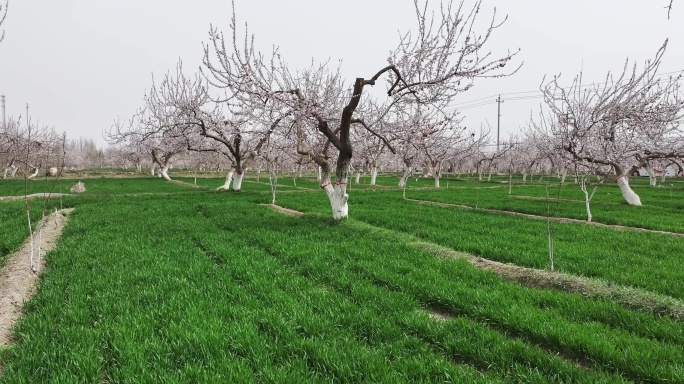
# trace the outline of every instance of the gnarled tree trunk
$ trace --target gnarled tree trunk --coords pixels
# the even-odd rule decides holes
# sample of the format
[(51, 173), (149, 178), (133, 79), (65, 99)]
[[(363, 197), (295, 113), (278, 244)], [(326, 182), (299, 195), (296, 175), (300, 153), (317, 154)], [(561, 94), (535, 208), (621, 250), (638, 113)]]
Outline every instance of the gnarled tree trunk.
[(223, 185), (217, 188), (216, 190), (229, 190), (230, 188), (231, 181), (233, 180), (234, 170), (235, 169), (231, 168), (230, 169), (227, 174)]
[(4, 179), (8, 178), (8, 173), (9, 175), (9, 177), (12, 178), (15, 176), (18, 169), (17, 165), (11, 164), (5, 169), (4, 173), (3, 178)]
[(348, 196), (346, 193), (346, 183), (342, 182), (331, 183), (329, 180), (328, 182), (321, 185), (321, 187), (326, 193), (330, 201), (334, 220), (340, 220), (348, 217)]
[(412, 161), (409, 159), (404, 159), (404, 171), (401, 178), (400, 179), (398, 185), (399, 188), (404, 188), (406, 185), (407, 180), (410, 176), (412, 172), (413, 166)]
[(34, 172), (27, 177), (28, 179), (32, 179), (38, 176), (40, 170), (40, 166), (34, 168)]
[(169, 167), (166, 164), (161, 170), (160, 175), (167, 181), (171, 181), (173, 180), (169, 177), (168, 172)]

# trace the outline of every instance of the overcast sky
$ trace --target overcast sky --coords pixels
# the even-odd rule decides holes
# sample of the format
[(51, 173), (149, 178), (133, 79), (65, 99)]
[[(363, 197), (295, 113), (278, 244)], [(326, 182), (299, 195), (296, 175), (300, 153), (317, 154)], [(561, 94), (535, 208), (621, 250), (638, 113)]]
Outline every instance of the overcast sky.
[[(32, 118), (66, 132), (69, 138), (87, 137), (104, 144), (102, 133), (118, 117), (127, 118), (141, 106), (144, 93), (150, 87), (152, 72), (160, 76), (175, 66), (180, 57), (187, 71), (200, 66), (202, 57), (202, 44), (208, 42), (209, 23), (227, 32), (231, 13), (230, 0), (9, 0), (9, 10), (5, 24), (5, 40), (0, 45), (0, 93), (7, 96), (7, 115), (23, 115), (28, 102)], [(516, 63), (524, 62), (522, 70), (507, 79), (477, 79), (474, 88), (462, 94), (456, 104), (466, 117), (464, 123), (470, 128), (476, 128), (487, 121), (496, 129), (496, 96), (502, 94), (501, 116), (502, 138), (517, 131), (528, 121), (531, 109), (539, 109), (539, 86), (544, 75), (552, 76), (561, 73), (567, 85), (579, 70), (583, 69), (585, 82), (602, 81), (609, 70), (620, 71), (627, 57), (640, 62), (652, 57), (666, 38), (670, 39), (659, 74), (684, 70), (684, 1), (675, 0), (670, 21), (665, 8), (669, 0), (585, 0), (563, 1), (535, 0), (484, 0), (481, 15), (483, 22), (496, 7), (500, 17), (508, 15), (508, 20), (492, 37), (490, 49), (495, 56), (520, 48)], [(236, 0), (238, 23), (248, 22), (260, 50), (268, 52), (274, 44), (294, 67), (304, 66), (312, 60), (343, 59), (342, 70), (352, 84), (354, 77), (369, 77), (386, 64), (387, 53), (396, 46), (398, 31), (413, 27), (415, 19), (411, 0)]]

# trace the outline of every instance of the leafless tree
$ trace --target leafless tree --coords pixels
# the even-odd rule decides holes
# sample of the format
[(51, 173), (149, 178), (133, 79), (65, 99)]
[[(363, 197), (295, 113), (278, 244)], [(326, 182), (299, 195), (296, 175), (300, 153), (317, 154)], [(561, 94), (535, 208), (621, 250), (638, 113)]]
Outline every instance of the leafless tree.
[(6, 126), (0, 129), (0, 159), (4, 167), (3, 178), (12, 178), (20, 171), (29, 179), (39, 176), (42, 170), (47, 174), (49, 169), (59, 164), (59, 156), (61, 152), (58, 148), (61, 142), (60, 137), (52, 127), (44, 126), (34, 123), (29, 119), (14, 119), (10, 118)]
[[(395, 138), (393, 131), (397, 125), (395, 113), (385, 113), (380, 105), (372, 98), (366, 98), (362, 105), (357, 109), (355, 119), (352, 124), (361, 124), (365, 129), (361, 129), (352, 131), (352, 144), (357, 150), (356, 162), (357, 166), (370, 172), (370, 185), (376, 185), (376, 180), (383, 155), (388, 152), (396, 154), (395, 149), (391, 143)], [(356, 178), (357, 185), (360, 174), (357, 169)]]
[(20, 135), (20, 122), (10, 118), (8, 122), (0, 128), (0, 160), (4, 168), (3, 178), (14, 177), (18, 170), (18, 162), (20, 155), (21, 145), (22, 139)]
[(499, 160), (504, 159), (510, 150), (514, 147), (514, 143), (510, 142), (502, 142), (498, 149), (490, 149), (485, 144), (481, 144), (475, 147), (479, 152), (476, 168), (478, 175), (478, 180), (482, 181), (485, 173), (488, 173), (488, 177), (487, 181), (491, 181), (491, 176), (495, 165)]
[(639, 159), (643, 161), (658, 158), (674, 158), (683, 156), (676, 147), (668, 147), (666, 143), (676, 143), (680, 134), (678, 126), (681, 120), (684, 103), (680, 95), (679, 86), (682, 75), (659, 79), (656, 74), (667, 45), (667, 40), (657, 52), (654, 59), (647, 61), (641, 70), (627, 61), (620, 75), (616, 77), (609, 73), (602, 84), (583, 84), (581, 73), (575, 77), (570, 87), (566, 89), (560, 85), (558, 76), (542, 84), (541, 88), (550, 114), (542, 114), (540, 119), (531, 123), (538, 132), (549, 132), (553, 143), (571, 155), (574, 160), (590, 167), (601, 176), (613, 175), (627, 203), (634, 205), (642, 205), (639, 197), (630, 187), (628, 181), (630, 166)]
[(411, 120), (410, 118), (394, 129), (393, 135), (397, 138), (395, 146), (397, 153), (401, 156), (401, 160), (403, 164), (403, 172), (398, 184), (398, 188), (404, 188), (408, 179), (412, 174), (416, 166), (422, 163), (421, 154), (417, 145), (419, 132), (413, 128), (418, 125), (416, 121), (412, 119), (415, 116), (411, 116)]
[(542, 156), (538, 148), (539, 145), (537, 140), (532, 137), (522, 137), (514, 136), (510, 138), (516, 144), (508, 154), (513, 172), (520, 172), (522, 175), (522, 180), (523, 184), (526, 183), (528, 175), (532, 173), (535, 166), (542, 160)]
[(437, 102), (429, 106), (417, 105), (414, 111), (415, 115), (412, 120), (410, 128), (411, 145), (419, 152), (428, 173), (433, 177), (435, 188), (439, 188), (443, 165), (450, 160), (458, 158), (462, 159), (482, 145), (487, 139), (487, 132), (480, 132), (479, 136), (461, 125), (462, 118), (457, 110), (446, 110), (447, 105), (439, 105), (443, 102)]
[[(302, 71), (293, 71), (275, 48), (268, 59), (255, 49), (253, 38), (246, 31), (244, 40), (239, 43), (234, 10), (231, 22), (231, 38), (227, 42), (233, 46), (227, 49), (225, 37), (212, 27), (210, 33), (211, 45), (205, 47), (205, 74), (213, 85), (232, 90), (238, 99), (251, 107), (257, 101), (277, 104), (282, 109), (294, 111), (297, 123), (297, 152), (312, 159), (322, 170), (321, 186), (330, 200), (335, 221), (348, 216), (347, 174), (354, 151), (350, 133), (353, 126), (373, 132), (371, 123), (362, 124), (355, 114), (366, 86), (374, 86), (384, 75), (387, 79), (388, 101), (383, 109), (388, 110), (400, 103), (433, 103), (449, 99), (471, 87), (473, 79), (479, 77), (495, 77), (508, 75), (502, 70), (516, 54), (509, 52), (495, 59), (485, 48), (493, 32), (501, 26), (495, 12), (483, 32), (476, 32), (476, 22), (482, 4), (478, 0), (471, 10), (464, 9), (463, 2), (456, 7), (451, 0), (441, 4), (438, 12), (432, 13), (427, 1), (414, 0), (418, 29), (401, 35), (399, 45), (390, 55), (388, 64), (367, 77), (356, 78), (350, 90), (341, 78), (339, 70), (331, 70), (329, 63), (313, 64)], [(323, 147), (314, 148), (310, 143), (314, 134), (323, 138)], [(335, 166), (335, 183), (329, 179)], [(332, 160), (332, 150), (337, 152), (336, 162)]]
[(240, 190), (246, 168), (255, 163), (262, 147), (284, 119), (292, 114), (275, 108), (271, 108), (271, 104), (245, 102), (247, 96), (239, 94), (240, 90), (236, 88), (229, 98), (210, 97), (206, 81), (199, 75), (192, 78), (183, 73), (182, 65), (179, 61), (175, 75), (167, 74), (159, 86), (153, 86), (150, 98), (154, 98), (154, 104), (166, 106), (157, 110), (162, 114), (166, 115), (165, 119), (173, 122), (162, 129), (169, 134), (183, 139), (189, 151), (221, 153), (232, 163), (224, 184), (218, 189), (229, 189), (232, 180), (234, 190)]
[(107, 139), (110, 144), (123, 144), (134, 148), (145, 153), (150, 157), (153, 163), (151, 173), (154, 174), (155, 168), (159, 167), (159, 175), (167, 181), (172, 180), (168, 172), (172, 165), (173, 159), (186, 150), (186, 143), (175, 132), (167, 130), (166, 127), (177, 125), (178, 121), (160, 113), (157, 109), (162, 107), (151, 102), (151, 99), (146, 96), (146, 106), (128, 121), (117, 120), (106, 134)]

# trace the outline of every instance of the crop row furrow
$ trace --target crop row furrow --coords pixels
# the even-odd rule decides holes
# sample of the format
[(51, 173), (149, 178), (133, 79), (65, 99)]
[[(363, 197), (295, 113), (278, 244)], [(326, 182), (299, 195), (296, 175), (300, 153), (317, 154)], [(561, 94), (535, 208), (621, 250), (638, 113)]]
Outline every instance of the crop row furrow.
[[(318, 281), (326, 287), (353, 297), (358, 296), (360, 291), (368, 291), (368, 295), (361, 300), (355, 299), (358, 305), (372, 302), (375, 306), (379, 306), (383, 298), (396, 296), (413, 301), (411, 297), (399, 292), (392, 292), (374, 285), (372, 281), (355, 273), (353, 266), (342, 264), (333, 269), (322, 268), (321, 261), (317, 255), (311, 255), (315, 260), (296, 258), (290, 258), (289, 265), (299, 271), (300, 275), (308, 279), (313, 279)], [(449, 354), (449, 358), (458, 363), (466, 362), (482, 369), (493, 369), (492, 361), (500, 361), (494, 366), (510, 375), (508, 360), (501, 361), (502, 353), (479, 357), (475, 351), (487, 349), (479, 347), (483, 344), (481, 339), (466, 337), (473, 334), (473, 327), (481, 328), (475, 334), (490, 340), (495, 339), (496, 343), (505, 345), (510, 342), (498, 333), (474, 324), (469, 330), (454, 329), (454, 334), (461, 335), (461, 340), (451, 343), (451, 348), (458, 347), (461, 352)], [(559, 363), (552, 364), (553, 370), (544, 370), (550, 366), (548, 361), (556, 356), (546, 354), (539, 348), (533, 346), (522, 347), (520, 342), (513, 341), (517, 348), (522, 348), (526, 350), (515, 364), (519, 365), (518, 369), (524, 366), (528, 366), (528, 370), (542, 370), (550, 377), (554, 375), (563, 376), (563, 372), (573, 377), (567, 367), (559, 369)], [(272, 249), (274, 244), (261, 244), (266, 248), (272, 248), (264, 252), (276, 257), (288, 259), (292, 253), (282, 250), (276, 253)], [(393, 316), (392, 307), (378, 307), (377, 312), (386, 316)], [(529, 367), (530, 355), (535, 356), (536, 366)], [(401, 324), (406, 315), (400, 315), (394, 319)], [(261, 239), (270, 237), (262, 233), (254, 238)], [(327, 260), (328, 265), (331, 254), (319, 256)], [(415, 309), (410, 312), (417, 311), (418, 303), (414, 302)], [(423, 316), (421, 321), (425, 322), (427, 316)], [(444, 354), (444, 349), (439, 348), (439, 352)], [(407, 327), (402, 326), (405, 332)]]

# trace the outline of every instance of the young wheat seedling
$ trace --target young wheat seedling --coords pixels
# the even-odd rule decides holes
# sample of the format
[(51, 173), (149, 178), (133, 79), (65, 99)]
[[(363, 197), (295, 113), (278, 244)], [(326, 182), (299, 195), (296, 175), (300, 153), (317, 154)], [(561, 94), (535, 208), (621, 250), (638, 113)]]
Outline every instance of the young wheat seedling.
[(553, 245), (553, 241), (551, 228), (550, 223), (550, 200), (548, 188), (548, 185), (545, 186), (547, 201), (547, 225), (548, 247), (548, 252), (550, 265), (550, 269), (553, 273), (554, 269), (554, 262)]

